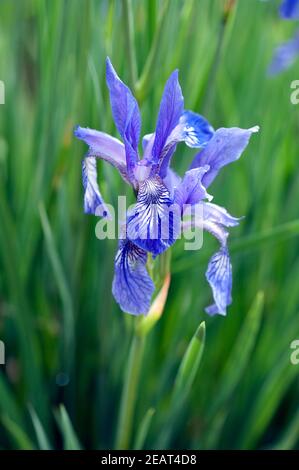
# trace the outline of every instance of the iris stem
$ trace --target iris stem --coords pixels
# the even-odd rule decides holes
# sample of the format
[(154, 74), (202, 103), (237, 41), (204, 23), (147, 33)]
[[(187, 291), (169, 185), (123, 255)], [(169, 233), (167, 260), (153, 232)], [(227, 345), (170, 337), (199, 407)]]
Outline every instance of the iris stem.
[(132, 342), (128, 362), (124, 385), (121, 400), (120, 411), (117, 429), (116, 446), (114, 447), (118, 450), (125, 450), (129, 448), (131, 442), (132, 428), (134, 414), (139, 381), (144, 350), (145, 341), (145, 337), (136, 333), (135, 332)]
[(132, 4), (131, 0), (123, 0), (123, 7), (125, 27), (126, 43), (127, 45), (126, 49), (128, 57), (130, 76), (130, 85), (134, 90), (137, 80), (137, 66), (135, 46), (134, 39), (134, 24), (133, 17)]

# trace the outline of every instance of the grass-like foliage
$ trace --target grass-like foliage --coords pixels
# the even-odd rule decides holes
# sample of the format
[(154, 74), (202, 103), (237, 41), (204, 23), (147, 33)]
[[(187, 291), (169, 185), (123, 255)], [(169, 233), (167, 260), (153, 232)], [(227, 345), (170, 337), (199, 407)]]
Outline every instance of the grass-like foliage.
[[(299, 237), (299, 107), (290, 103), (290, 82), (298, 77), (298, 64), (273, 79), (266, 72), (275, 46), (290, 36), (297, 26), (278, 17), (278, 1), (239, 0), (228, 14), (224, 7), (233, 3), (220, 0), (121, 0), (2, 0), (0, 6), (0, 78), (5, 85), (5, 104), (0, 104), (0, 339), (5, 343), (6, 365), (0, 365), (0, 447), (6, 449), (112, 448), (116, 446), (135, 448), (296, 448), (299, 443), (298, 410), (298, 387), (299, 367), (290, 363), (290, 343), (299, 336)], [(233, 302), (226, 317), (208, 317), (203, 308), (212, 300), (203, 272), (217, 244), (206, 233), (202, 251), (184, 251), (180, 241), (172, 249), (171, 284), (163, 314), (147, 336), (133, 339), (142, 342), (131, 348), (136, 319), (121, 312), (110, 293), (117, 240), (98, 241), (95, 235), (96, 217), (82, 214), (81, 160), (87, 146), (73, 138), (73, 128), (77, 123), (116, 135), (105, 82), (105, 59), (107, 55), (138, 98), (143, 116), (143, 133), (152, 132), (163, 87), (171, 71), (178, 67), (187, 108), (203, 114), (216, 128), (236, 126), (246, 128), (259, 124), (261, 131), (251, 142), (239, 162), (224, 169), (211, 188), (214, 200), (236, 216), (247, 216), (231, 232), (229, 244), (233, 267)], [(134, 197), (114, 169), (100, 163), (101, 189), (106, 201), (116, 203), (118, 193)], [(179, 145), (174, 161), (175, 169), (182, 174), (187, 168), (194, 152)], [(138, 383), (125, 380), (135, 346), (140, 356)], [(119, 409), (127, 394), (133, 398), (132, 409)]]

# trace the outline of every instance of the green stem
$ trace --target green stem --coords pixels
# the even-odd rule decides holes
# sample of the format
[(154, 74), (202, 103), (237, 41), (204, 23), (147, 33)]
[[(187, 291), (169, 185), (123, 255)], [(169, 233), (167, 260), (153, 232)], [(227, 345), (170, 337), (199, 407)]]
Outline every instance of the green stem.
[(131, 87), (134, 89), (137, 81), (137, 66), (135, 49), (134, 38), (134, 23), (133, 18), (132, 5), (131, 0), (123, 0), (123, 7), (125, 27), (126, 42), (127, 46), (126, 49), (128, 57), (130, 76)]
[(124, 450), (129, 449), (131, 441), (132, 427), (136, 401), (137, 392), (140, 375), (142, 361), (144, 349), (145, 339), (144, 337), (140, 336), (135, 333), (131, 346), (124, 386), (122, 394), (119, 418), (118, 421), (116, 443), (115, 448), (118, 450)]

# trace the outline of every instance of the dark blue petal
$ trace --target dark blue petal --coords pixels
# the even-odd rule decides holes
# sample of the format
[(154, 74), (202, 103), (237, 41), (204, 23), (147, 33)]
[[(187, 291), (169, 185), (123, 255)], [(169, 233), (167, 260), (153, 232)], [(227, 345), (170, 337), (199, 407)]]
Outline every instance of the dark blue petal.
[(253, 132), (257, 132), (259, 130), (258, 126), (249, 129), (231, 128), (221, 128), (217, 130), (205, 148), (199, 153), (195, 157), (191, 165), (191, 169), (209, 165), (210, 167), (209, 171), (203, 176), (202, 183), (206, 188), (210, 185), (222, 167), (238, 159), (246, 147)]
[(108, 211), (104, 203), (98, 187), (97, 178), (96, 157), (86, 157), (82, 162), (82, 173), (84, 192), (84, 209), (85, 213), (91, 214), (108, 217), (109, 215)]
[(280, 14), (282, 18), (287, 19), (299, 19), (299, 0), (283, 0), (280, 7)]
[(214, 301), (214, 304), (206, 308), (206, 312), (211, 315), (219, 314), (222, 315), (226, 315), (226, 307), (231, 304), (232, 300), (231, 296), (232, 282), (232, 268), (229, 257), (228, 251), (226, 247), (222, 247), (217, 253), (213, 255), (209, 262), (208, 268), (206, 273), (206, 277), (212, 289)]
[(127, 163), (127, 170), (131, 178), (132, 176), (133, 169), (138, 159), (138, 144), (140, 135), (141, 119), (138, 105), (130, 90), (120, 79), (116, 73), (108, 57), (106, 63), (106, 79), (110, 94), (110, 99), (113, 117), (117, 128), (125, 144)]
[(180, 206), (182, 209), (184, 204), (189, 204), (193, 205), (196, 204), (203, 199), (211, 199), (202, 183), (202, 179), (209, 169), (208, 164), (207, 166), (193, 169), (186, 172), (182, 181), (180, 185), (176, 188), (175, 193), (175, 200)]
[(164, 91), (162, 98), (156, 127), (155, 138), (152, 151), (153, 162), (158, 163), (161, 157), (162, 152), (167, 140), (167, 139), (172, 131), (178, 123), (184, 109), (184, 100), (178, 78), (178, 72), (177, 70), (172, 73), (167, 82)]
[(95, 156), (108, 162), (118, 169), (119, 172), (126, 182), (129, 182), (126, 166), (125, 148), (122, 142), (115, 138), (105, 133), (93, 129), (77, 126), (74, 131), (74, 135), (79, 139), (84, 141), (89, 147), (89, 156)]
[(185, 111), (180, 120), (180, 124), (183, 125), (182, 132), (179, 140), (184, 142), (190, 147), (194, 148), (205, 147), (207, 143), (212, 137), (215, 131), (208, 121), (202, 116), (191, 111)]
[(127, 240), (121, 240), (115, 260), (115, 272), (112, 289), (113, 295), (123, 311), (134, 315), (147, 314), (149, 310), (152, 296), (155, 287), (146, 269), (147, 253), (133, 244), (133, 243)]
[(299, 54), (299, 33), (298, 30), (293, 38), (287, 42), (284, 43), (277, 47), (275, 51), (270, 65), (268, 69), (269, 75), (275, 75), (290, 67), (295, 61)]
[(174, 243), (180, 233), (180, 209), (178, 205), (173, 203), (168, 190), (162, 181), (158, 176), (154, 178), (150, 178), (141, 183), (138, 192), (137, 202), (129, 212), (127, 226), (127, 234), (128, 238), (141, 248), (156, 255), (161, 253)]
[(204, 117), (191, 111), (185, 111), (180, 118), (178, 125), (173, 129), (166, 142), (162, 152), (159, 175), (163, 178), (165, 177), (172, 156), (176, 149), (176, 144), (179, 142), (185, 142), (187, 146), (194, 148), (201, 148), (205, 147), (214, 134), (214, 129)]

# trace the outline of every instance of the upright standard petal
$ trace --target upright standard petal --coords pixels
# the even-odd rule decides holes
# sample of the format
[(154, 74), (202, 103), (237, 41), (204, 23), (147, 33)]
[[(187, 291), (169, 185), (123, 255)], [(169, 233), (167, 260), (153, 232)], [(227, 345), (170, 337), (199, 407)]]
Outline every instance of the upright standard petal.
[(294, 19), (299, 19), (299, 0), (283, 0), (280, 7), (280, 14), (282, 18), (287, 19), (296, 20)]
[(108, 162), (115, 167), (116, 167), (125, 181), (129, 183), (126, 167), (126, 161), (125, 148), (122, 142), (115, 138), (105, 133), (93, 129), (77, 126), (74, 131), (74, 135), (79, 139), (84, 141), (89, 146), (89, 150), (88, 154), (91, 156), (95, 156)]
[(86, 157), (82, 162), (82, 175), (84, 191), (84, 209), (85, 213), (101, 216), (107, 217), (109, 214), (107, 209), (104, 203), (98, 187), (97, 178), (96, 157)]
[(107, 84), (110, 94), (110, 99), (113, 117), (117, 128), (125, 144), (127, 164), (128, 176), (133, 177), (132, 173), (135, 165), (138, 160), (138, 144), (140, 135), (141, 123), (141, 119), (138, 104), (130, 90), (120, 79), (116, 73), (111, 63), (109, 58), (106, 59), (106, 78)]
[(275, 51), (271, 62), (268, 69), (268, 74), (274, 76), (291, 66), (299, 55), (299, 31), (297, 31), (294, 37), (290, 40), (284, 43), (277, 47)]
[(128, 214), (127, 229), (127, 234), (128, 238), (141, 248), (156, 255), (160, 254), (173, 244), (180, 234), (180, 209), (178, 205), (174, 203), (167, 188), (159, 177), (154, 177), (146, 180), (140, 184), (137, 198), (137, 202)]
[(178, 78), (178, 71), (176, 70), (171, 75), (166, 83), (160, 106), (156, 128), (155, 137), (152, 150), (153, 163), (158, 164), (164, 147), (169, 136), (178, 123), (184, 109), (184, 100)]
[(222, 167), (238, 159), (246, 147), (252, 134), (258, 131), (260, 127), (256, 126), (250, 129), (230, 128), (221, 128), (217, 130), (205, 148), (199, 153), (195, 157), (191, 165), (191, 169), (209, 165), (210, 167), (209, 171), (204, 176), (202, 182), (206, 189), (210, 185)]
[(231, 304), (232, 300), (231, 296), (232, 282), (232, 268), (227, 248), (224, 246), (216, 253), (212, 257), (209, 262), (206, 277), (212, 289), (214, 301), (214, 304), (206, 308), (206, 312), (211, 315), (219, 314), (222, 315), (226, 315), (226, 307)]
[(155, 287), (146, 269), (147, 253), (128, 240), (121, 240), (115, 260), (115, 272), (112, 289), (113, 294), (121, 309), (126, 312), (134, 315), (147, 314), (149, 310), (152, 296)]

